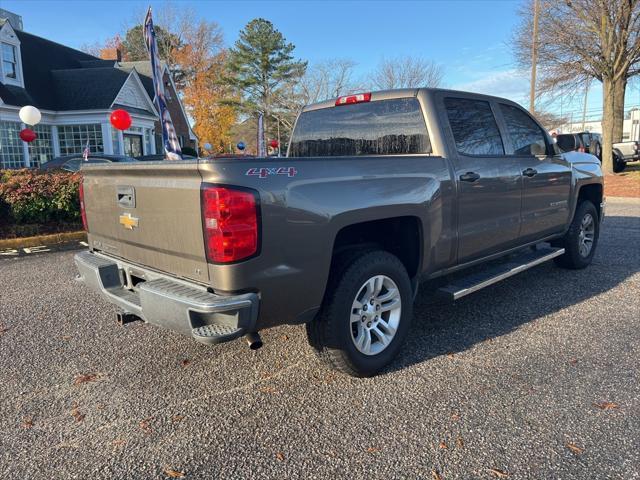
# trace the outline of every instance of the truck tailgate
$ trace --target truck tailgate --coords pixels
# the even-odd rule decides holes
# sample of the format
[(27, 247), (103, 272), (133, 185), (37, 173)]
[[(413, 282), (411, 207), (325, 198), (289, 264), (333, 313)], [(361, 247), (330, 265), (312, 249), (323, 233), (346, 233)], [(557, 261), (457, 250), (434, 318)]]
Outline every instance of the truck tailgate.
[(208, 270), (205, 256), (200, 201), (201, 178), (196, 160), (179, 162), (144, 162), (90, 166), (83, 168), (85, 209), (88, 223), (89, 243), (92, 248), (146, 267), (202, 282), (208, 281)]

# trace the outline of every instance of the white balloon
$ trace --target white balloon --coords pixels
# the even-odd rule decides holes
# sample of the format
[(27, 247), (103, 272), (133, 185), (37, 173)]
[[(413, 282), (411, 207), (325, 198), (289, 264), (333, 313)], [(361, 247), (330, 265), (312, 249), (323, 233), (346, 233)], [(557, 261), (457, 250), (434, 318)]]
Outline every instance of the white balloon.
[(212, 149), (212, 145), (210, 143), (206, 143), (205, 142), (204, 147), (206, 150), (210, 150)]
[(28, 105), (21, 108), (19, 112), (19, 117), (25, 124), (33, 126), (37, 124), (41, 121), (41, 112), (37, 108), (33, 106)]

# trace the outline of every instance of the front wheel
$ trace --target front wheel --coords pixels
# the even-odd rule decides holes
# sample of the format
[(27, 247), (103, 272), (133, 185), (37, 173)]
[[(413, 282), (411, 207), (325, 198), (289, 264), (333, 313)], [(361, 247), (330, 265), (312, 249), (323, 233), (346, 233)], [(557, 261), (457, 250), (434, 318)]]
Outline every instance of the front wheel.
[(362, 377), (374, 375), (391, 362), (398, 352), (406, 336), (412, 316), (412, 289), (409, 277), (405, 268), (398, 258), (387, 252), (378, 250), (343, 256), (334, 263), (332, 275), (321, 311), (316, 319), (307, 325), (308, 340), (323, 361), (333, 368), (353, 376)]
[(572, 269), (580, 269), (584, 268), (590, 264), (594, 256), (599, 236), (599, 219), (597, 211), (592, 202), (584, 200), (578, 205), (573, 219), (569, 229), (562, 240), (559, 245), (565, 248), (565, 254), (555, 258), (556, 264), (562, 267)]

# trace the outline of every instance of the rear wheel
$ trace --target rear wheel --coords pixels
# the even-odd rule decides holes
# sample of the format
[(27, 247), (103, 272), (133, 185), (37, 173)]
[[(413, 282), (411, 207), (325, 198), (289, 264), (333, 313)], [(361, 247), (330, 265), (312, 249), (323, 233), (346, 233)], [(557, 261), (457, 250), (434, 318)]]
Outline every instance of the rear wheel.
[(398, 352), (406, 336), (412, 316), (412, 288), (406, 269), (397, 257), (387, 252), (375, 250), (362, 253), (343, 256), (334, 264), (334, 270), (321, 311), (316, 319), (307, 325), (308, 340), (323, 361), (333, 368), (353, 376), (362, 377), (374, 375), (391, 362)]
[(613, 170), (615, 173), (619, 173), (625, 170), (626, 166), (626, 162), (624, 162), (622, 158), (615, 152), (613, 154)]
[(599, 219), (597, 211), (592, 202), (584, 200), (578, 205), (573, 219), (569, 229), (562, 240), (559, 245), (565, 248), (565, 253), (555, 259), (556, 264), (562, 267), (572, 269), (580, 269), (584, 268), (590, 264), (593, 258), (597, 244), (599, 235)]

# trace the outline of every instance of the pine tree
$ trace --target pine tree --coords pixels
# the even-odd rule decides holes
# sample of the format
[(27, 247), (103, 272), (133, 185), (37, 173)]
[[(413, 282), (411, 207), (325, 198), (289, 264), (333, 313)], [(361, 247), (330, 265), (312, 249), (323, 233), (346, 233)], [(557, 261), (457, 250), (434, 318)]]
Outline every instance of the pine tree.
[(276, 29), (270, 21), (260, 18), (250, 21), (240, 33), (239, 38), (229, 53), (228, 72), (227, 82), (238, 90), (242, 98), (241, 105), (245, 112), (254, 113), (263, 112), (266, 132), (268, 120), (287, 108), (288, 103), (281, 100), (290, 86), (297, 81), (304, 75), (307, 65), (307, 61), (295, 60), (293, 54), (295, 47), (292, 43), (288, 43), (282, 34)]

